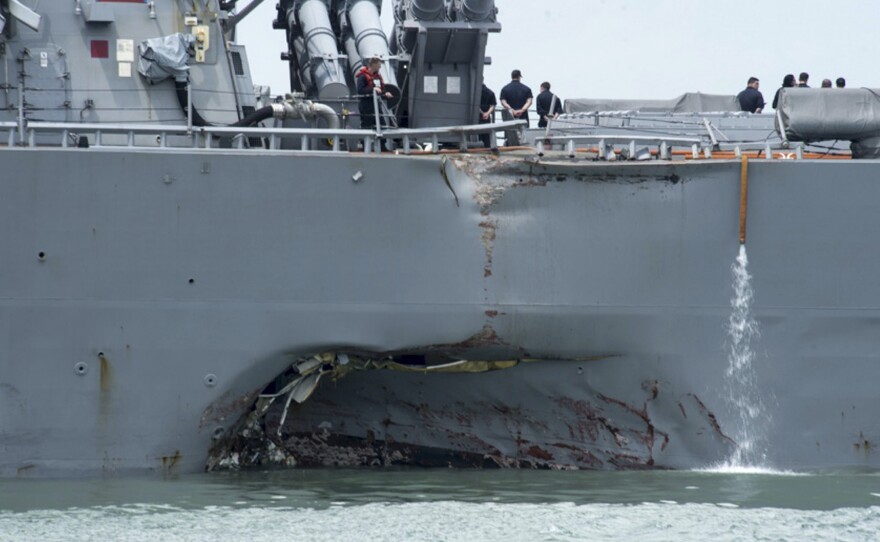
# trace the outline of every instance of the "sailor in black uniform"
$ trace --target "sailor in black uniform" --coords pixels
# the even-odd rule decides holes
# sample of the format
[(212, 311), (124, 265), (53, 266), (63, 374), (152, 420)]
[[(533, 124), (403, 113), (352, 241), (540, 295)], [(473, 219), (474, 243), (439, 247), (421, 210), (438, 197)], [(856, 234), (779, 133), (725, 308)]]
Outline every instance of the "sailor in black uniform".
[[(481, 92), (479, 124), (490, 124), (494, 122), (495, 114), (495, 110), (497, 103), (495, 93), (483, 83)], [(489, 148), (491, 145), (491, 139), (489, 133), (483, 133), (479, 136), (484, 147)]]
[(532, 90), (521, 82), (522, 75), (520, 70), (513, 70), (511, 75), (512, 81), (503, 87), (500, 94), (500, 99), (502, 107), (511, 115), (514, 120), (525, 120), (528, 126), (529, 117), (528, 110), (532, 103), (533, 97)]
[(759, 85), (759, 80), (755, 77), (750, 77), (748, 81), (746, 89), (745, 89), (737, 95), (737, 100), (740, 104), (741, 110), (753, 113), (761, 113), (765, 103), (762, 94), (758, 91)]
[(563, 112), (560, 98), (549, 91), (551, 86), (549, 82), (543, 82), (540, 87), (541, 91), (536, 99), (536, 109), (539, 117), (538, 128), (546, 127), (549, 119), (555, 119)]

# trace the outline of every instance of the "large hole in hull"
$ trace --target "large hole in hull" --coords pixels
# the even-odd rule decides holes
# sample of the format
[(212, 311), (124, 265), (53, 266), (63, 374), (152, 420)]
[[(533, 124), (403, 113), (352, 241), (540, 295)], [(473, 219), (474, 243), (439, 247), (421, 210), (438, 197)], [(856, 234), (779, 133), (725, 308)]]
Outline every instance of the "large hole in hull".
[(206, 465), (208, 470), (284, 467), (378, 467), (397, 466), (487, 468), (606, 469), (666, 468), (683, 464), (710, 464), (727, 457), (735, 444), (723, 431), (709, 407), (691, 389), (680, 389), (664, 378), (662, 368), (636, 357), (629, 359), (614, 354), (562, 359), (556, 357), (536, 358), (508, 345), (479, 345), (462, 348), (432, 347), (387, 353), (371, 353), (350, 349), (296, 357), (284, 371), (268, 383), (240, 420), (214, 443)]
[[(285, 434), (284, 427), (288, 417), (295, 414), (297, 407), (307, 401), (323, 381), (336, 381), (355, 372), (380, 370), (427, 373), (478, 373), (513, 368), (527, 359), (507, 357), (513, 353), (522, 353), (504, 349), (481, 349), (472, 353), (486, 359), (461, 358), (459, 351), (445, 351), (433, 349), (421, 351), (413, 350), (379, 354), (360, 351), (332, 351), (297, 358), (288, 368), (269, 383), (258, 396), (252, 407), (211, 449), (207, 463), (207, 471), (266, 466), (315, 466), (315, 460), (297, 458), (289, 449), (291, 439), (308, 439), (307, 435)], [(417, 455), (434, 458), (416, 463), (423, 466), (450, 465), (450, 458), (457, 458), (452, 466), (483, 466), (494, 463), (474, 454), (462, 453), (450, 454), (424, 446), (426, 453)], [(347, 446), (354, 449), (375, 447), (377, 440), (368, 436), (364, 439), (346, 439)], [(346, 462), (345, 465), (374, 465), (377, 461), (367, 452), (363, 461)], [(280, 419), (267, 420), (267, 414), (280, 412)]]

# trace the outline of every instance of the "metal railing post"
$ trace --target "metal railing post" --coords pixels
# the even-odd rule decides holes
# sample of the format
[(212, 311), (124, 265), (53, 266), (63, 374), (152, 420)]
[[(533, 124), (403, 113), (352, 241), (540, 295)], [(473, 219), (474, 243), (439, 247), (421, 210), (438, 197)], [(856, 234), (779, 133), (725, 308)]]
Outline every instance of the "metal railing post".
[(782, 140), (781, 144), (783, 148), (789, 148), (789, 143), (786, 132), (784, 128), (783, 120), (781, 114), (781, 109), (776, 109), (776, 117), (777, 131), (780, 135)]
[[(326, 150), (322, 148), (313, 148), (315, 141), (332, 138), (333, 151), (338, 151), (344, 146), (340, 139), (351, 133), (348, 137), (360, 139), (364, 143), (365, 153), (381, 152), (380, 141), (384, 137), (402, 140), (403, 154), (412, 152), (416, 138), (432, 143), (432, 152), (437, 153), (441, 151), (440, 139), (458, 140), (463, 149), (471, 149), (467, 136), (488, 131), (493, 145), (497, 144), (495, 129), (501, 130), (520, 125), (523, 121), (517, 121), (488, 126), (457, 126), (410, 129), (391, 128), (381, 136), (370, 130), (320, 129), (254, 128), (211, 126), (189, 128), (182, 123), (173, 126), (167, 125), (146, 126), (133, 124), (48, 122), (24, 119), (24, 138), (17, 142), (22, 126), (11, 118), (9, 122), (0, 122), (0, 139), (6, 139), (10, 145), (36, 145), (38, 139), (60, 135), (62, 139), (61, 146), (70, 146), (76, 142), (69, 139), (75, 133), (83, 143), (92, 138), (91, 147), (126, 148), (181, 148), (185, 147), (229, 152), (215, 145), (213, 138), (231, 137), (233, 148), (241, 149), (248, 148), (247, 137), (266, 138), (270, 151)], [(281, 141), (300, 141), (300, 146), (294, 145), (286, 149), (282, 149)], [(549, 141), (561, 138), (550, 138), (542, 143), (547, 150)], [(572, 143), (575, 138), (567, 137)]]
[(22, 144), (24, 144), (25, 138), (25, 124), (24, 101), (24, 85), (23, 81), (19, 83), (18, 117), (19, 141)]
[(189, 80), (187, 80), (187, 129), (188, 133), (192, 132), (193, 125), (192, 110), (192, 97), (191, 84)]
[(379, 104), (379, 99), (378, 94), (374, 88), (372, 93), (373, 97), (374, 112), (376, 125), (376, 133), (377, 137), (382, 137), (382, 132), (380, 119)]
[(551, 125), (554, 119), (553, 117), (553, 113), (555, 110), (556, 105), (558, 101), (558, 97), (554, 93), (552, 99), (545, 129), (545, 137), (549, 137)]

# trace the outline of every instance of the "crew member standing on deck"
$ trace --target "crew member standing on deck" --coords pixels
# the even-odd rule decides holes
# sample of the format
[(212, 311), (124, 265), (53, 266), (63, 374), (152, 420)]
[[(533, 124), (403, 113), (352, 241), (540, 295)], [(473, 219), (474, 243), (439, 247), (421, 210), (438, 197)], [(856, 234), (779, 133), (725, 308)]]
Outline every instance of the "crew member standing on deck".
[(762, 95), (759, 91), (759, 79), (751, 76), (748, 80), (747, 87), (737, 95), (737, 100), (740, 104), (741, 110), (753, 113), (761, 113), (765, 103)]
[(809, 74), (806, 72), (801, 72), (799, 76), (798, 87), (801, 88), (810, 88), (808, 82), (809, 78)]
[[(497, 103), (495, 93), (483, 83), (481, 92), (479, 124), (490, 124), (494, 122), (495, 115), (494, 114)], [(482, 133), (479, 137), (484, 147), (489, 148), (491, 144), (490, 134), (486, 133)]]
[(775, 109), (778, 109), (778, 105), (779, 99), (781, 92), (784, 88), (791, 88), (795, 87), (795, 78), (793, 74), (788, 74), (784, 76), (781, 88), (777, 90), (772, 103), (772, 107)]
[(376, 113), (374, 105), (374, 94), (378, 94), (378, 99), (392, 98), (392, 94), (384, 90), (384, 82), (379, 72), (381, 67), (381, 60), (377, 57), (372, 57), (366, 66), (364, 66), (357, 72), (356, 77), (357, 92), (360, 96), (359, 101), (359, 111), (361, 119), (361, 128), (366, 129), (371, 129), (376, 127)]
[(551, 86), (549, 82), (543, 82), (540, 86), (541, 91), (536, 99), (536, 110), (539, 117), (538, 127), (543, 128), (547, 126), (549, 119), (556, 119), (562, 112), (562, 106), (560, 98), (549, 91)]
[(512, 81), (502, 88), (500, 95), (500, 102), (505, 111), (509, 112), (514, 120), (525, 120), (528, 127), (528, 109), (531, 105), (533, 100), (532, 90), (521, 82), (522, 75), (520, 70), (513, 70), (511, 74)]

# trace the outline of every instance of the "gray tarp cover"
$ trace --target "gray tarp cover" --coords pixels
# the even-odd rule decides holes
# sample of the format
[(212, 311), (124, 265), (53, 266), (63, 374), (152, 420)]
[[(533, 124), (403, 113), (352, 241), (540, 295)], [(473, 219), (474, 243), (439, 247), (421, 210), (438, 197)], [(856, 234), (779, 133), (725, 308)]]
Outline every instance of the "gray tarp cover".
[(138, 47), (139, 51), (138, 71), (153, 85), (172, 76), (176, 81), (185, 81), (188, 76), (188, 70), (187, 61), (189, 57), (189, 50), (195, 42), (195, 37), (190, 34), (177, 33), (168, 36), (149, 39), (141, 42)]
[(858, 140), (870, 137), (880, 136), (880, 91), (863, 88), (853, 89), (821, 89), (789, 88), (781, 92), (779, 112), (786, 138), (791, 141)]
[(676, 98), (668, 100), (638, 100), (616, 99), (565, 99), (564, 108), (565, 113), (604, 111), (628, 111), (654, 113), (724, 112), (729, 111), (741, 111), (734, 95), (716, 95), (697, 93), (686, 93)]

